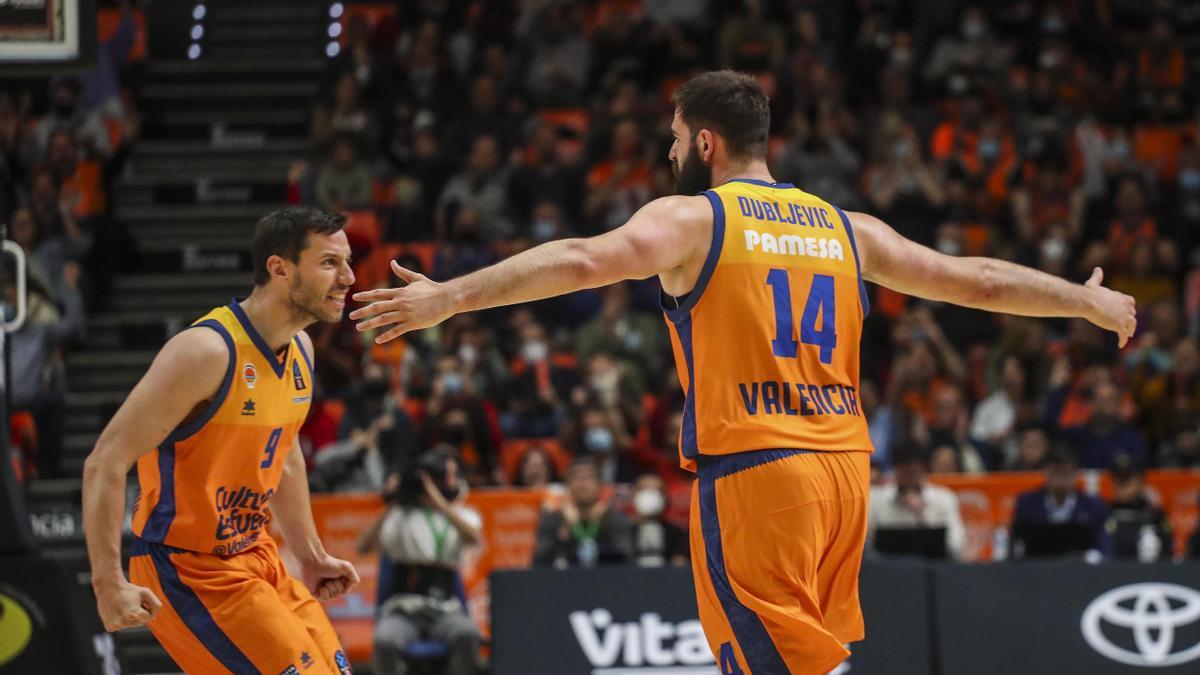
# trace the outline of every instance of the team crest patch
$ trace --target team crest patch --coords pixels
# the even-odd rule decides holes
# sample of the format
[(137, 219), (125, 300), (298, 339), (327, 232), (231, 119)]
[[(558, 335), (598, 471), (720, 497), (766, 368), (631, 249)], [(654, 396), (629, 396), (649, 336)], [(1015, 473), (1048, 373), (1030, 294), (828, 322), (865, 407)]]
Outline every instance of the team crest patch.
[(340, 675), (351, 675), (352, 670), (348, 659), (342, 651), (338, 650), (335, 654), (335, 662), (340, 672)]
[(252, 363), (246, 363), (243, 367), (243, 376), (247, 385), (250, 389), (254, 389), (257, 378), (256, 369)]
[(293, 664), (288, 666), (288, 667), (281, 671), (279, 675), (300, 675), (299, 669)]
[(297, 390), (304, 390), (306, 387), (298, 361), (293, 361), (293, 373), (295, 388)]

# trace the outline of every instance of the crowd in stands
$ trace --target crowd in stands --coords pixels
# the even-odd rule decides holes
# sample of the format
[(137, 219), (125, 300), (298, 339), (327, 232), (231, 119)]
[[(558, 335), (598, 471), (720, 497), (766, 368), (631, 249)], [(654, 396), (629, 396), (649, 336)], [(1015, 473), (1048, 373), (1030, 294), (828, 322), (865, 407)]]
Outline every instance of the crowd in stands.
[[(346, 13), (339, 54), (329, 60), (324, 99), (313, 109), (311, 158), (289, 172), (291, 200), (350, 211), (359, 287), (391, 284), (388, 258), (443, 281), (550, 239), (594, 235), (618, 226), (647, 201), (670, 193), (671, 91), (691, 73), (726, 66), (755, 74), (773, 98), (769, 163), (775, 176), (845, 207), (876, 213), (905, 236), (949, 254), (1003, 257), (1078, 282), (1102, 266), (1107, 284), (1138, 299), (1139, 329), (1127, 348), (1083, 320), (1016, 318), (915, 300), (870, 287), (871, 312), (863, 332), (861, 395), (881, 471), (889, 471), (896, 448), (911, 449), (933, 472), (1041, 471), (1062, 454), (1082, 468), (1106, 469), (1123, 460), (1150, 467), (1200, 467), (1200, 110), (1197, 99), (1200, 14), (1183, 2), (862, 2), (745, 0), (741, 3), (624, 1), (515, 3), (483, 0), (469, 3), (408, 3)], [(315, 328), (322, 397), (304, 433), (315, 482), (332, 490), (375, 487), (406, 448), (451, 445), (471, 486), (555, 484), (571, 458), (587, 457), (605, 484), (653, 474), (667, 487), (666, 511), (685, 512), (675, 448), (683, 400), (658, 309), (657, 282), (650, 279), (509, 309), (464, 316), (382, 347), (355, 333), (350, 323)]]
[[(27, 267), (27, 312), (23, 327), (5, 337), (12, 364), (9, 382), (11, 463), (19, 480), (58, 477), (64, 440), (66, 383), (64, 376), (64, 353), (81, 345), (88, 311), (102, 305), (108, 298), (113, 271), (120, 268), (130, 247), (111, 213), (110, 187), (140, 130), (140, 116), (127, 82), (139, 56), (133, 52), (139, 28), (129, 1), (108, 9), (95, 64), (84, 73), (33, 80), (15, 79), (0, 85), (0, 222), (6, 225), (4, 236), (23, 251)], [(5, 321), (16, 318), (17, 284), (13, 259), (5, 262)]]

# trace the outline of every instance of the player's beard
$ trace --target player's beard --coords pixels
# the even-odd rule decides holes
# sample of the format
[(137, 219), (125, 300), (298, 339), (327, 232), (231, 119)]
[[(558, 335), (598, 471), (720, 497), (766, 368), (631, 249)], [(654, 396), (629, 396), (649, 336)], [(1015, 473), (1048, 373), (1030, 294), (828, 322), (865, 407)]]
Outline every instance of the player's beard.
[(703, 163), (694, 139), (690, 143), (687, 156), (681, 165), (674, 164), (676, 179), (675, 190), (678, 195), (695, 195), (712, 187), (712, 167)]
[(311, 323), (319, 321), (330, 323), (340, 321), (343, 312), (330, 308), (327, 304), (328, 294), (334, 292), (338, 288), (323, 289), (313, 287), (305, 282), (298, 269), (289, 286), (289, 298), (291, 302), (293, 315), (305, 323)]

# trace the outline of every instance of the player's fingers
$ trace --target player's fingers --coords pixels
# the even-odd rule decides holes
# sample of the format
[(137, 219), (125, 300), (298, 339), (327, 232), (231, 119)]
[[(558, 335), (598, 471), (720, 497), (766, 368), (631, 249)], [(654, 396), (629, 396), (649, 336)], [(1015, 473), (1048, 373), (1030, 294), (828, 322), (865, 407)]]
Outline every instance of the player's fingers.
[(145, 588), (139, 589), (139, 597), (142, 607), (147, 610), (152, 618), (157, 615), (162, 606), (161, 602), (153, 592)]
[(1103, 270), (1098, 266), (1094, 268), (1094, 270), (1085, 285), (1093, 287), (1098, 286), (1103, 282)]
[(407, 326), (404, 322), (398, 322), (396, 326), (380, 335), (375, 338), (375, 342), (378, 344), (382, 344), (399, 337), (409, 330)]
[(126, 623), (125, 627), (140, 625), (144, 624), (153, 618), (152, 614), (145, 609), (139, 606), (128, 613), (128, 620)]
[(396, 276), (407, 283), (413, 283), (413, 282), (425, 279), (425, 277), (419, 273), (407, 269), (403, 267), (395, 260), (391, 260), (390, 265), (393, 272)]
[(352, 299), (359, 302), (372, 302), (391, 299), (395, 297), (403, 289), (389, 288), (381, 288), (372, 290), (360, 291), (352, 295)]
[(349, 316), (353, 320), (372, 317), (386, 311), (390, 311), (396, 308), (395, 299), (380, 299), (358, 308), (352, 311)]
[(353, 564), (347, 562), (346, 568), (347, 567), (345, 576), (343, 578), (347, 580), (348, 587), (359, 583), (360, 578)]
[(361, 332), (401, 322), (405, 318), (405, 314), (399, 311), (388, 311), (373, 317), (360, 320), (356, 325), (357, 330)]

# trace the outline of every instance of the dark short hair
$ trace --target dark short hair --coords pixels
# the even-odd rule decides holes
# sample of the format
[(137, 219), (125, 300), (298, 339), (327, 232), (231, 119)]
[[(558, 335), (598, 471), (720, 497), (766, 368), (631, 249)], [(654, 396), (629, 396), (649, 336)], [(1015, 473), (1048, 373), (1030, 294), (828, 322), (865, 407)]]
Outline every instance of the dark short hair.
[(276, 255), (293, 262), (298, 262), (300, 253), (307, 245), (309, 233), (328, 235), (339, 231), (346, 225), (346, 217), (340, 214), (327, 212), (310, 206), (290, 206), (270, 213), (259, 220), (255, 227), (251, 245), (251, 255), (255, 286), (261, 286), (268, 283), (270, 276), (265, 264), (271, 256)]
[(674, 92), (673, 101), (694, 136), (704, 127), (722, 136), (726, 143), (730, 157), (737, 160), (759, 159), (766, 155), (770, 122), (769, 100), (761, 85), (751, 76), (731, 70), (719, 70), (705, 73), (692, 77)]

